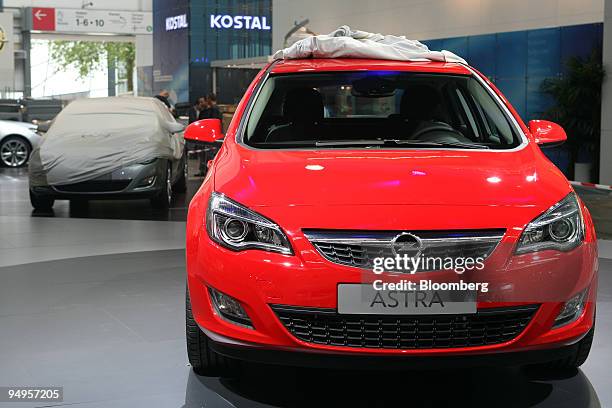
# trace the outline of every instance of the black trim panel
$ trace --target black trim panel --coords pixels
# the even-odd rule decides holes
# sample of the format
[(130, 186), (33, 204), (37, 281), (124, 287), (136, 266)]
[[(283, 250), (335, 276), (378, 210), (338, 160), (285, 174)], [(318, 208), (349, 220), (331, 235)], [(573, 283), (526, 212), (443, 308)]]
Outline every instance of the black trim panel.
[(387, 370), (436, 369), (452, 367), (521, 366), (558, 360), (568, 356), (575, 352), (576, 344), (553, 349), (510, 352), (500, 352), (483, 354), (426, 356), (422, 355), (405, 355), (397, 356), (348, 353), (314, 352), (263, 348), (259, 346), (252, 347), (244, 346), (231, 346), (211, 340), (210, 345), (214, 351), (224, 356), (243, 361), (258, 363), (299, 367), (376, 370)]

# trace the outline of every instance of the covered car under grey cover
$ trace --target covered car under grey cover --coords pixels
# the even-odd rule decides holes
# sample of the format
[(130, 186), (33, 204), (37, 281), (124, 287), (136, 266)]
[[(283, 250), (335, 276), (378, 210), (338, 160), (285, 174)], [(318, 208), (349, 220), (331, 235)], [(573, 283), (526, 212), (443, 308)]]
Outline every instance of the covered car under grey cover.
[(32, 154), (30, 165), (30, 182), (32, 186), (59, 185), (76, 183), (93, 179), (123, 167), (157, 158), (178, 159), (183, 155), (184, 141), (182, 135), (171, 135), (181, 128), (161, 102), (154, 98), (134, 97), (111, 97), (75, 100), (60, 113), (38, 147)]

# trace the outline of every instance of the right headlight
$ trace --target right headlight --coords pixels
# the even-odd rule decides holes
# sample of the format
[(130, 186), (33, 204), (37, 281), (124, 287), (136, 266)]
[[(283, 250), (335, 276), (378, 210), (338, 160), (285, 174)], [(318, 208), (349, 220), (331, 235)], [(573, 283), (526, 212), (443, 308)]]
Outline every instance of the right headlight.
[(543, 214), (527, 225), (519, 241), (516, 251), (519, 254), (538, 251), (548, 249), (553, 249), (561, 251), (568, 251), (578, 246), (584, 240), (584, 224), (579, 204), (575, 193), (570, 193), (562, 200), (553, 206)]
[(261, 215), (221, 194), (213, 192), (209, 202), (206, 219), (207, 232), (212, 239), (224, 247), (237, 251), (248, 249), (258, 249), (289, 254), (293, 253), (287, 237), (278, 225)]

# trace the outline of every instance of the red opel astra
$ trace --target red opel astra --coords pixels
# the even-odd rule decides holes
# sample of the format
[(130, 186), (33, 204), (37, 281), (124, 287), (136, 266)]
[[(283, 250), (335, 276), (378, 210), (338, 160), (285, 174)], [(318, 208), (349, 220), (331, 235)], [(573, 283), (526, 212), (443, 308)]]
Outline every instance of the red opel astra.
[(201, 187), (190, 204), (187, 227), (187, 348), (190, 363), (198, 374), (230, 374), (240, 360), (303, 366), (410, 368), (443, 364), (542, 364), (558, 368), (579, 367), (588, 357), (594, 331), (598, 263), (595, 232), (589, 212), (560, 171), (543, 154), (540, 147), (560, 144), (567, 138), (562, 128), (552, 122), (533, 120), (526, 126), (511, 105), (487, 78), (466, 64), (347, 59), (304, 59), (272, 62), (256, 76), (242, 100), (224, 137), (219, 119), (202, 120), (187, 127), (185, 138), (206, 143), (225, 139)]

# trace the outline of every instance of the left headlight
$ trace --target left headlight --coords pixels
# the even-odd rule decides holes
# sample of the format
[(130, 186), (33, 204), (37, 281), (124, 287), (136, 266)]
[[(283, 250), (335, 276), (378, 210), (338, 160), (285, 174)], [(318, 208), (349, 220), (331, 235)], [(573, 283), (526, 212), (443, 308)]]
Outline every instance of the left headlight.
[(521, 237), (516, 251), (518, 254), (543, 250), (548, 249), (555, 249), (561, 251), (568, 251), (578, 246), (584, 240), (584, 224), (580, 207), (575, 193), (570, 193), (562, 200), (549, 209), (543, 214), (527, 225)]
[(223, 246), (233, 250), (258, 249), (289, 254), (293, 253), (288, 239), (279, 226), (273, 222), (259, 214), (218, 193), (212, 193), (207, 210), (206, 225), (207, 231), (211, 239)]

